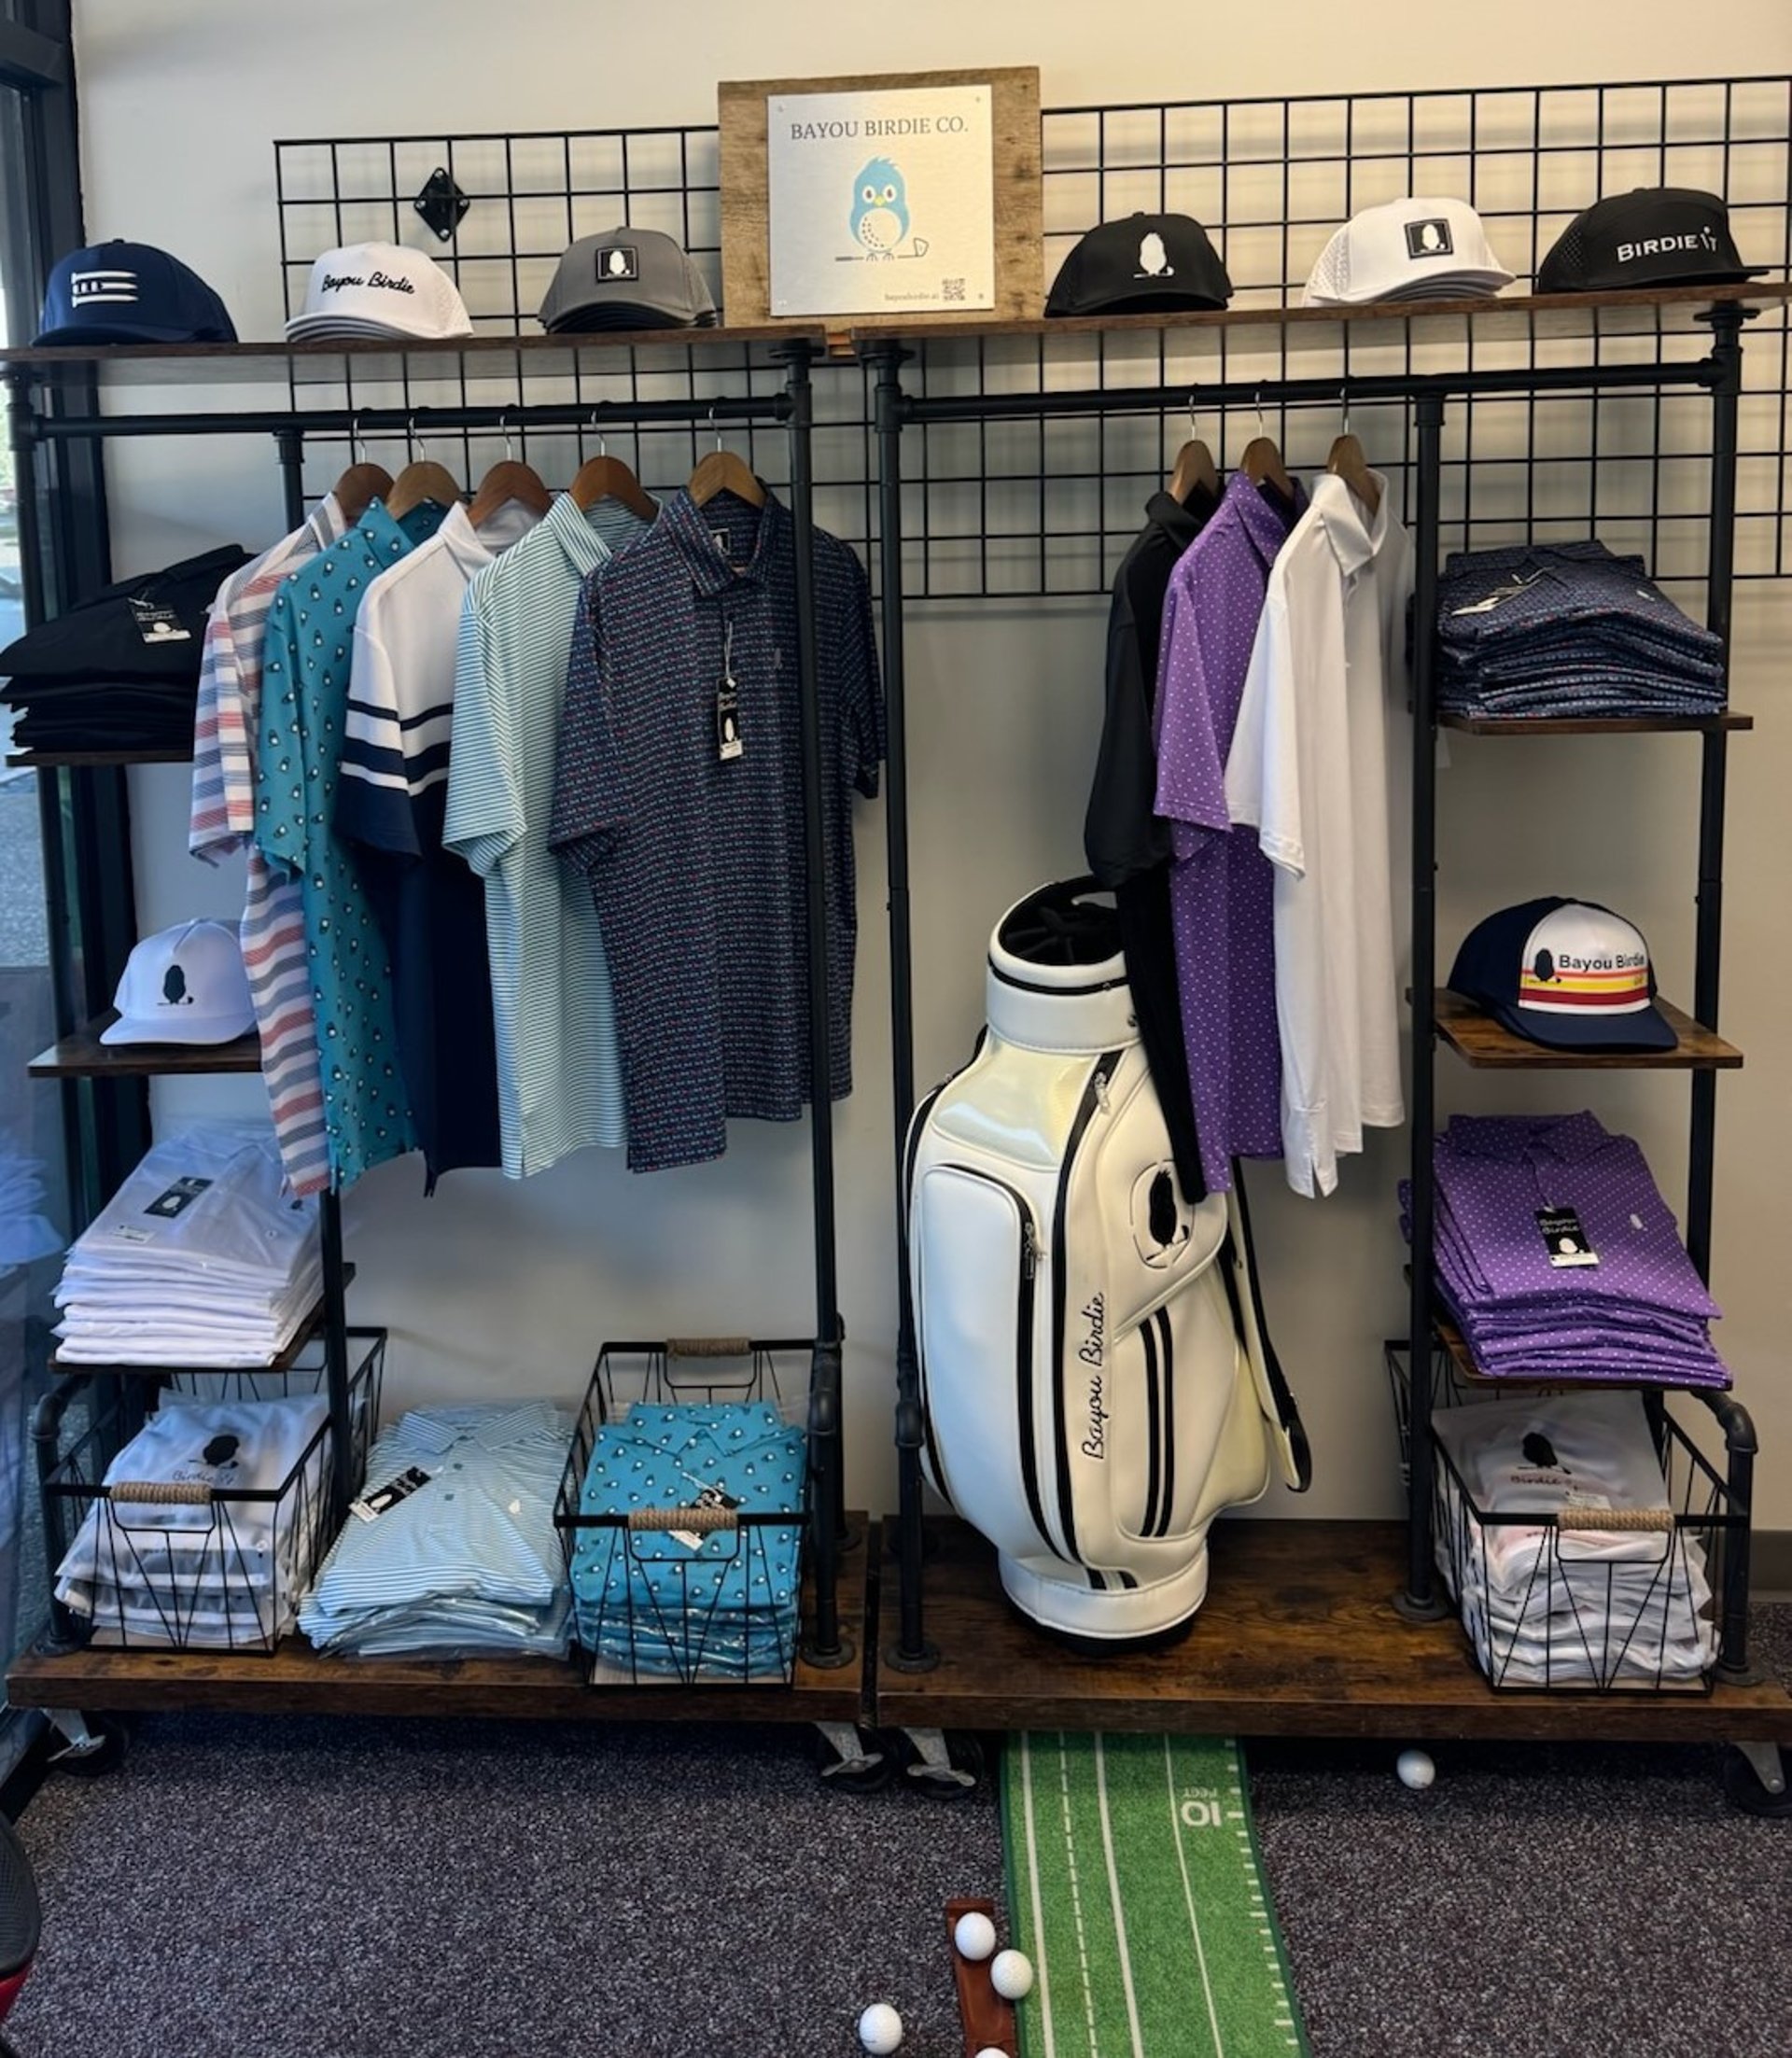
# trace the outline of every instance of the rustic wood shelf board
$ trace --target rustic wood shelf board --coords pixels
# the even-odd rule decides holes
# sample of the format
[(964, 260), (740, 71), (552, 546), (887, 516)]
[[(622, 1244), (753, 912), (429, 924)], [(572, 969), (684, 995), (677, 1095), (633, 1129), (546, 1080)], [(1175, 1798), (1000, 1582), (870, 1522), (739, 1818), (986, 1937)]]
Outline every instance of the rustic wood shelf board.
[(192, 762), (191, 745), (162, 749), (24, 751), (9, 754), (5, 761), (9, 769), (93, 768), (144, 764), (184, 763)]
[(1515, 738), (1521, 737), (1609, 735), (1678, 735), (1747, 732), (1755, 727), (1753, 715), (1732, 712), (1709, 717), (1537, 718), (1495, 718), (1449, 712), (1438, 716), (1438, 726), (1467, 735)]
[(119, 1018), (113, 1010), (85, 1024), (31, 1059), (27, 1068), (30, 1078), (113, 1078), (199, 1074), (259, 1072), (262, 1065), (258, 1031), (217, 1044), (147, 1044), (109, 1045), (101, 1042), (101, 1032)]
[(798, 1662), (793, 1687), (590, 1687), (573, 1664), (519, 1658), (439, 1661), (332, 1657), (316, 1651), (296, 1632), (273, 1654), (89, 1649), (57, 1656), (31, 1648), (16, 1660), (7, 1681), (12, 1706), (76, 1706), (86, 1712), (195, 1709), (239, 1714), (489, 1717), (598, 1721), (668, 1720), (749, 1723), (855, 1721), (862, 1715), (868, 1571), (878, 1537), (866, 1514), (847, 1518), (860, 1542), (841, 1558), (838, 1592), (841, 1635), (854, 1649), (853, 1662), (831, 1670)]
[(1566, 1051), (1537, 1045), (1505, 1029), (1474, 1002), (1448, 988), (1437, 988), (1433, 1010), (1439, 1037), (1470, 1066), (1484, 1069), (1591, 1070), (1729, 1070), (1742, 1067), (1743, 1054), (1714, 1031), (1703, 1027), (1675, 1005), (1658, 996), (1656, 1006), (1679, 1037), (1675, 1048), (1663, 1051)]
[[(1471, 1738), (1792, 1742), (1792, 1698), (1777, 1686), (1719, 1687), (1708, 1694), (1496, 1692), (1475, 1668), (1462, 1627), (1453, 1617), (1415, 1628), (1396, 1615), (1392, 1599), (1404, 1585), (1406, 1533), (1403, 1524), (1291, 1520), (1231, 1521), (1213, 1531), (1210, 1597), (1183, 1642), (1162, 1650), (1085, 1658), (1022, 1618), (1001, 1593), (993, 1549), (959, 1520), (944, 1517), (927, 1525), (939, 1548), (927, 1565), (928, 1634), (943, 1654), (935, 1671), (911, 1674), (879, 1665), (875, 1701), (877, 1724), (998, 1729), (1052, 1728), (1240, 1735), (1379, 1737), (1408, 1743)], [(885, 1646), (895, 1632), (893, 1596), (883, 1609)]]

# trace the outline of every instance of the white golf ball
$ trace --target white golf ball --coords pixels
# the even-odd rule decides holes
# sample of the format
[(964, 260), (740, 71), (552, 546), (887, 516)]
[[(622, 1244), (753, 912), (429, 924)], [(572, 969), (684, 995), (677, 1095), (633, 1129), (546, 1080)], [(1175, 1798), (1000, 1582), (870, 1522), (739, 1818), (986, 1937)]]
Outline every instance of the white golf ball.
[(996, 1947), (996, 1929), (987, 1914), (973, 1911), (961, 1915), (955, 1927), (954, 1938), (957, 1950), (967, 1960), (981, 1961), (990, 1957)]
[(1397, 1774), (1404, 1785), (1412, 1790), (1421, 1790), (1430, 1787), (1435, 1777), (1435, 1766), (1429, 1755), (1419, 1749), (1407, 1749), (1400, 1754), (1396, 1762)]
[(999, 1953), (991, 1965), (991, 1980), (997, 1994), (1011, 2001), (1016, 2001), (1029, 1995), (1034, 1983), (1034, 1970), (1028, 1957), (1020, 1952), (1011, 1949)]
[(889, 2003), (878, 2002), (866, 2007), (859, 2019), (858, 2033), (862, 2048), (875, 2058), (885, 2058), (897, 2051), (903, 2041), (903, 2026), (898, 2011)]
[(1008, 2058), (1008, 2054), (996, 2046), (985, 2047), (976, 2053), (976, 2058)]

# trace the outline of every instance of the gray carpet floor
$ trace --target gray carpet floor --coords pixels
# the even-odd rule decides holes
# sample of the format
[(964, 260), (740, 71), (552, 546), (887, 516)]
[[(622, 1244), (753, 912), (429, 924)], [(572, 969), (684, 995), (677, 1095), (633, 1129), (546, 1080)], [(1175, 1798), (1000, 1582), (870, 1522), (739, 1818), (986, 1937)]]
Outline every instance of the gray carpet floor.
[[(904, 1791), (859, 1799), (819, 1788), (805, 1736), (786, 1731), (159, 1717), (141, 1722), (128, 1764), (109, 1779), (47, 1783), (21, 1825), (45, 1898), (45, 1944), (10, 2028), (22, 2058), (851, 2058), (857, 2010), (871, 1997), (893, 1999), (910, 2025), (904, 2058), (959, 2058), (942, 1911), (947, 1896), (1002, 1889), (994, 1790), (951, 1804)], [(1261, 1744), (1249, 1751), (1263, 1841), (1316, 2058), (1757, 2058), (1792, 2051), (1792, 1822), (1754, 1821), (1726, 1808), (1715, 1749), (1437, 1746), (1437, 1785), (1411, 1795), (1393, 1779), (1391, 1748)], [(1760, 1653), (1792, 1679), (1792, 1607), (1759, 1611)]]

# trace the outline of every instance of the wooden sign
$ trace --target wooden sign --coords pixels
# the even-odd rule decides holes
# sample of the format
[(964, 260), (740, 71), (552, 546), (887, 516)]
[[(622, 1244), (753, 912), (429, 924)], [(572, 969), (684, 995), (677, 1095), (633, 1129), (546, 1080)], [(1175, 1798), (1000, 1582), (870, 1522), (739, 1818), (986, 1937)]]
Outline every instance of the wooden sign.
[(845, 332), (856, 324), (898, 325), (904, 319), (976, 323), (1037, 317), (1043, 305), (1043, 227), (1038, 71), (1033, 67), (721, 84), (719, 90), (723, 319), (729, 328), (787, 321)]

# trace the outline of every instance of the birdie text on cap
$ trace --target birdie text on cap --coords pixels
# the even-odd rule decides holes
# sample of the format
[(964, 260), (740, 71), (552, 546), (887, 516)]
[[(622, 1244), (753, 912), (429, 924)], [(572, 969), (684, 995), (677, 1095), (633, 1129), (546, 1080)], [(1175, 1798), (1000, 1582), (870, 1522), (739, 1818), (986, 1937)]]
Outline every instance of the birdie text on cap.
[(326, 273), (320, 283), (319, 290), (326, 293), (351, 287), (383, 288), (413, 295), (416, 289), (413, 282), (406, 278), (393, 276), (376, 269), (368, 274), (347, 273)]

